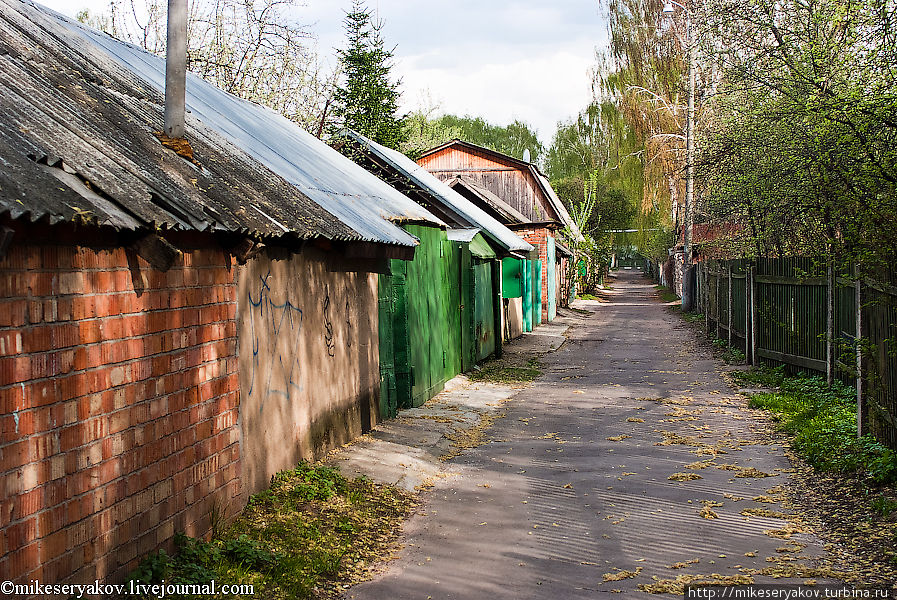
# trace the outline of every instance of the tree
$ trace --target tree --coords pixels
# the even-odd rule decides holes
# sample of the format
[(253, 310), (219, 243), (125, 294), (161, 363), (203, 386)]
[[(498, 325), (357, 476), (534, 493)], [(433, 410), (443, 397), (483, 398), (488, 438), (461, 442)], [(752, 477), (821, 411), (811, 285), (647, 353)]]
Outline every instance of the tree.
[[(324, 71), (310, 43), (314, 40), (312, 34), (288, 16), (296, 4), (296, 0), (195, 0), (191, 5), (188, 21), (188, 70), (219, 87), (242, 98), (268, 106), (313, 133), (319, 132), (321, 123), (327, 118), (327, 105), (334, 86), (335, 74)], [(133, 43), (155, 54), (165, 55), (167, 34), (167, 12), (164, 0), (111, 0), (108, 12), (92, 14), (85, 10), (79, 14), (78, 19), (119, 39)]]
[(341, 82), (334, 94), (334, 111), (338, 128), (346, 127), (354, 130), (385, 146), (397, 149), (406, 140), (403, 117), (398, 116), (399, 89), (400, 81), (391, 81), (390, 76), (392, 65), (393, 50), (386, 50), (381, 34), (383, 23), (373, 21), (370, 9), (360, 0), (353, 0), (353, 4), (344, 21), (347, 37), (347, 47), (337, 51), (342, 73)]
[(707, 0), (702, 20), (712, 34), (713, 51), (705, 54), (724, 75), (712, 102), (713, 117), (698, 165), (699, 180), (705, 189), (704, 209), (718, 220), (740, 223), (742, 237), (754, 255), (825, 254), (859, 264), (867, 270), (888, 269), (897, 253), (897, 106), (897, 12), (891, 0), (856, 2), (824, 0), (808, 3), (748, 2), (744, 0)]
[(480, 117), (448, 115), (440, 116), (436, 121), (437, 125), (447, 128), (460, 130), (459, 139), (475, 144), (480, 145), (522, 160), (528, 151), (530, 156), (529, 162), (540, 164), (544, 149), (535, 132), (524, 122), (516, 120), (506, 126), (492, 124)]

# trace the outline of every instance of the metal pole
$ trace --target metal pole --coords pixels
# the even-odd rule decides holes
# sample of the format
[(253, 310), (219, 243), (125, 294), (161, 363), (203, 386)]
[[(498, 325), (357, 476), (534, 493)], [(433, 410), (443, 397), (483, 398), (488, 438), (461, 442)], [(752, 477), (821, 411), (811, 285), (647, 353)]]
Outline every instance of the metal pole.
[(164, 132), (170, 138), (185, 138), (185, 92), (186, 70), (187, 36), (187, 0), (168, 0), (166, 62), (165, 115), (165, 125)]

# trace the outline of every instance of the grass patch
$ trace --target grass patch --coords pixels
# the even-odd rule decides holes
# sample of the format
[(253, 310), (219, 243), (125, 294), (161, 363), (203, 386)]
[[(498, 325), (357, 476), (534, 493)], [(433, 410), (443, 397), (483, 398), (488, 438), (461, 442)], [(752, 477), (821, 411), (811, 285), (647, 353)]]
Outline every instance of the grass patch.
[(338, 598), (342, 585), (365, 580), (368, 567), (383, 558), (398, 535), (398, 528), (415, 506), (414, 497), (409, 493), (362, 478), (351, 480), (344, 478), (336, 468), (316, 466), (303, 462), (296, 469), (277, 473), (270, 488), (253, 496), (235, 523), (209, 542), (179, 534), (175, 537), (176, 552), (173, 556), (161, 551), (145, 558), (129, 577), (144, 584), (160, 583), (205, 585), (214, 580), (219, 591), (224, 584), (254, 585), (254, 597), (276, 598)]
[(530, 358), (524, 366), (510, 365), (502, 359), (494, 359), (485, 363), (477, 370), (471, 371), (467, 376), (473, 381), (478, 381), (505, 384), (518, 384), (531, 382), (540, 376), (542, 372), (538, 359)]
[(656, 285), (655, 289), (657, 293), (663, 302), (668, 303), (677, 301), (681, 300), (679, 296), (666, 287), (661, 285)]
[(577, 298), (579, 299), (588, 300), (601, 300), (596, 296), (592, 294), (591, 294), (585, 293), (587, 294), (577, 294)]
[(716, 338), (712, 342), (715, 349), (720, 352), (721, 359), (728, 364), (744, 364), (746, 360), (745, 353), (736, 347), (729, 345), (728, 341), (720, 338)]
[(871, 505), (870, 504), (872, 511), (882, 518), (889, 518), (892, 514), (897, 513), (897, 500), (888, 497), (883, 495), (881, 495), (872, 500)]
[(769, 410), (781, 429), (793, 435), (792, 446), (809, 464), (819, 471), (837, 472), (868, 479), (880, 484), (897, 482), (897, 453), (881, 444), (870, 435), (857, 438), (855, 389), (836, 382), (830, 389), (822, 378), (805, 376), (786, 377), (782, 368), (770, 369), (766, 368), (733, 373), (734, 377), (743, 384), (774, 388), (772, 392), (757, 394), (750, 398), (750, 407)]

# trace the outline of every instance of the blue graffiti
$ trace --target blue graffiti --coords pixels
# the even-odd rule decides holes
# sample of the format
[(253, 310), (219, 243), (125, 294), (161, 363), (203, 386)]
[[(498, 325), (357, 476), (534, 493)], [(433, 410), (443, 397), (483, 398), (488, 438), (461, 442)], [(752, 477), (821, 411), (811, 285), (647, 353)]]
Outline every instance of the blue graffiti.
[[(296, 382), (301, 366), (298, 357), (298, 344), (302, 327), (303, 311), (288, 300), (278, 303), (271, 299), (271, 288), (268, 282), (271, 275), (270, 271), (265, 275), (259, 277), (260, 285), (257, 298), (253, 298), (251, 291), (247, 294), (250, 305), (250, 322), (253, 358), (252, 358), (251, 381), (248, 393), (251, 397), (254, 391), (256, 375), (259, 367), (260, 341), (261, 327), (266, 334), (267, 345), (268, 371), (259, 409), (260, 413), (265, 399), (274, 396), (289, 400), (293, 392), (301, 391), (301, 387)], [(284, 335), (289, 336), (289, 351), (285, 357), (279, 350), (278, 341)]]

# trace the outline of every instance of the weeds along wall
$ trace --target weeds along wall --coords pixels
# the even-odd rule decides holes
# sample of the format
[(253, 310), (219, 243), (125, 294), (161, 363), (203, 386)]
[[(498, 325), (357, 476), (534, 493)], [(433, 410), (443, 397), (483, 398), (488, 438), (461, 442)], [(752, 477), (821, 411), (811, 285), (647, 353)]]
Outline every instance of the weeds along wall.
[(173, 240), (182, 253), (172, 268), (163, 273), (112, 240), (104, 247), (95, 232), (70, 232), (70, 244), (45, 231), (44, 236), (18, 235), (0, 262), (0, 420), (0, 580), (83, 583), (120, 580), (145, 555), (162, 546), (169, 550), (176, 531), (203, 537), (216, 522), (240, 511), (248, 494), (264, 486), (275, 471), (292, 466), (299, 457), (312, 458), (359, 433), (376, 421), (378, 390), (376, 276), (313, 249), (290, 255), (263, 254), (241, 267), (207, 235)]

